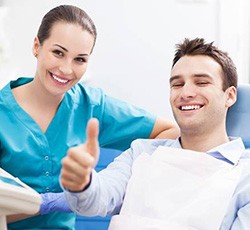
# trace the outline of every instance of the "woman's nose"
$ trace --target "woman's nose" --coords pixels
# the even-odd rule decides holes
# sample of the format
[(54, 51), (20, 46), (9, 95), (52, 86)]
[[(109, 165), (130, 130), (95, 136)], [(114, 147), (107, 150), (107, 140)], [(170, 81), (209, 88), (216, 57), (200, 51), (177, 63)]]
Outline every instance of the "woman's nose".
[(61, 63), (59, 69), (64, 75), (68, 75), (72, 73), (73, 72), (72, 68), (72, 64), (71, 61), (65, 61)]

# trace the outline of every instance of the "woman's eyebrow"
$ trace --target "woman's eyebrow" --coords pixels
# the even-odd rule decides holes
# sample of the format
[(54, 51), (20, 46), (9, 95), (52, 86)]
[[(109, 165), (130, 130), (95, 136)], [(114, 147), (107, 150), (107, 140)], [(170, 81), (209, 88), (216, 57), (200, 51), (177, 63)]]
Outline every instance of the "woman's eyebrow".
[(58, 46), (59, 47), (65, 51), (68, 52), (68, 50), (64, 47), (58, 44), (54, 44), (54, 46)]
[[(54, 44), (54, 46), (57, 46), (64, 50), (65, 52), (69, 52), (68, 49), (67, 49), (64, 47), (58, 44)], [(78, 56), (89, 56), (89, 54), (78, 54)]]

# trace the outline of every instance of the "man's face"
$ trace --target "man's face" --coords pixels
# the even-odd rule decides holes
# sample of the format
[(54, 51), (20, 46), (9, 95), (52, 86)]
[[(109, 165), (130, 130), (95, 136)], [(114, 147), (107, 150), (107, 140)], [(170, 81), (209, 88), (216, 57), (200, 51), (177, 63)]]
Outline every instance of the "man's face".
[(222, 89), (222, 78), (223, 74), (221, 66), (213, 59), (211, 57), (203, 55), (196, 55), (194, 56), (184, 56), (176, 63), (171, 72), (170, 85), (170, 101), (174, 117), (180, 127), (181, 132), (201, 134), (210, 130), (214, 131), (220, 128), (224, 128), (227, 109), (234, 103), (236, 95), (235, 89), (231, 94), (232, 87), (228, 88), (225, 92)]

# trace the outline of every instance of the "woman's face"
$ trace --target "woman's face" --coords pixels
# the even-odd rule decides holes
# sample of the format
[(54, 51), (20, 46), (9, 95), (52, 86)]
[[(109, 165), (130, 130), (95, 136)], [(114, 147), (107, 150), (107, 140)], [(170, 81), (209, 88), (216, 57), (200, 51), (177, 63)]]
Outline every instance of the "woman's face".
[(54, 24), (51, 30), (50, 36), (41, 45), (37, 37), (35, 39), (33, 47), (33, 52), (37, 59), (37, 69), (35, 79), (35, 81), (41, 83), (48, 93), (54, 95), (62, 95), (79, 81), (86, 71), (87, 66), (94, 43), (94, 38), (89, 32), (82, 29), (82, 27), (76, 24), (71, 24), (63, 22), (59, 22)]

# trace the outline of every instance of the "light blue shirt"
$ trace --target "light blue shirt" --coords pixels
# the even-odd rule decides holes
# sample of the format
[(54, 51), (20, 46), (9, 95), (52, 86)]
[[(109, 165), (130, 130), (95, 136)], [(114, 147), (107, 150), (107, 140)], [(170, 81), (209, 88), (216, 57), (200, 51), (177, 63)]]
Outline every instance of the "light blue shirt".
[[(124, 152), (118, 157), (105, 169), (99, 173), (93, 171), (91, 184), (85, 191), (78, 193), (71, 193), (68, 191), (64, 191), (72, 209), (80, 215), (89, 216), (93, 216), (98, 215), (102, 216), (118, 214), (121, 208), (126, 189), (127, 184), (131, 176), (132, 165), (136, 158), (143, 152), (150, 154), (154, 152), (158, 146), (165, 146), (181, 148), (180, 142), (177, 138), (176, 140), (137, 140), (132, 143), (131, 148)], [(229, 142), (219, 146), (207, 152), (209, 155), (233, 165), (238, 162), (244, 165), (241, 177), (232, 198), (226, 214), (222, 223), (220, 230), (250, 230), (250, 152), (246, 151), (241, 138), (236, 139), (233, 139)]]
[[(133, 140), (140, 137), (147, 138), (150, 134), (153, 128), (156, 117), (143, 110), (111, 97), (105, 95), (101, 89), (87, 87), (80, 83), (76, 85), (66, 93), (64, 98), (59, 107), (57, 112), (45, 133), (44, 134), (37, 124), (19, 105), (16, 101), (12, 93), (11, 89), (32, 81), (32, 78), (22, 78), (11, 82), (3, 88), (0, 92), (0, 167), (21, 180), (40, 193), (53, 192), (61, 192), (62, 190), (59, 184), (59, 176), (61, 168), (61, 160), (66, 154), (68, 148), (85, 142), (86, 138), (85, 133), (87, 122), (91, 117), (95, 117), (99, 120), (100, 126), (99, 141), (101, 146), (104, 147), (123, 150), (128, 148)], [(34, 217), (8, 225), (8, 229), (73, 229), (75, 224), (75, 214), (58, 212), (53, 212), (46, 215)]]

